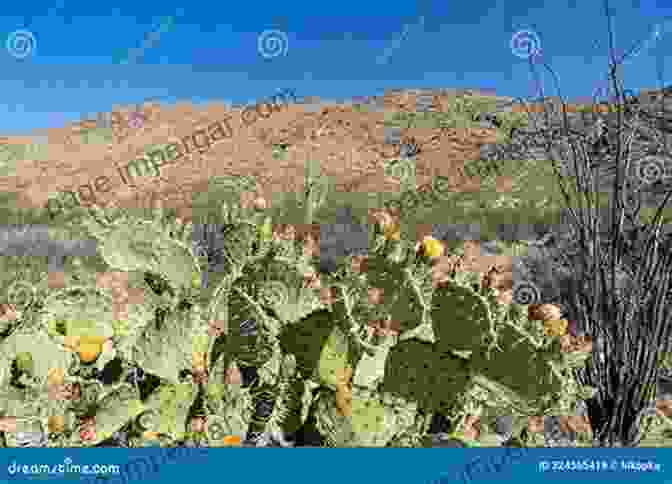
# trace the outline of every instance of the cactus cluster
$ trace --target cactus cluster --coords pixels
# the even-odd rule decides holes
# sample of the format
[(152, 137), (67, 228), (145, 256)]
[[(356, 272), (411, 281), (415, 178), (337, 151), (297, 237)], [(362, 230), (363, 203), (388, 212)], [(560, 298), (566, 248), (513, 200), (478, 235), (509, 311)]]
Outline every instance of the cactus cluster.
[[(6, 445), (96, 446), (203, 445), (218, 447), (230, 445), (275, 446), (312, 445), (311, 434), (326, 446), (427, 446), (432, 420), (441, 415), (448, 421), (446, 433), (468, 445), (497, 445), (516, 439), (535, 446), (527, 427), (530, 417), (572, 414), (594, 391), (576, 383), (572, 370), (583, 364), (588, 353), (561, 351), (560, 338), (568, 325), (531, 319), (527, 307), (517, 304), (503, 305), (477, 275), (457, 272), (438, 283), (432, 278), (435, 260), (453, 253), (440, 241), (429, 237), (417, 244), (403, 235), (392, 219), (368, 229), (369, 248), (366, 255), (347, 253), (338, 258), (335, 270), (318, 270), (320, 258), (304, 249), (303, 240), (280, 237), (273, 229), (274, 220), (264, 208), (247, 208), (226, 202), (214, 227), (215, 236), (193, 240), (198, 228), (158, 209), (148, 217), (119, 211), (111, 216), (95, 209), (69, 226), (70, 234), (85, 234), (98, 242), (96, 260), (67, 262), (65, 287), (49, 286), (44, 266), (35, 266), (23, 279), (29, 292), (9, 291), (10, 282), (0, 281), (15, 310), (0, 325), (0, 414)], [(310, 166), (303, 205), (308, 223), (313, 223), (328, 199), (328, 184), (319, 183), (319, 169)], [(124, 288), (101, 285), (97, 279), (100, 271), (124, 274)], [(348, 231), (331, 233), (333, 245), (347, 245)], [(19, 429), (26, 429), (45, 438), (15, 438)], [(480, 418), (480, 435), (469, 428), (474, 418)], [(140, 295), (134, 301), (122, 297), (124, 291)], [(506, 432), (501, 430), (503, 415), (509, 419)], [(506, 433), (506, 440), (492, 437)]]

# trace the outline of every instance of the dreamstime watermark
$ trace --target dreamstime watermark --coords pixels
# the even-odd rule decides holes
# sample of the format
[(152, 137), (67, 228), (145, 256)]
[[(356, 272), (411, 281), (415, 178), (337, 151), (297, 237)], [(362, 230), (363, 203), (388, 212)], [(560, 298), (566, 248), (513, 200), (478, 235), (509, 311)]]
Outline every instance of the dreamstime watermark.
[(525, 281), (514, 284), (512, 292), (512, 299), (515, 304), (526, 305), (537, 304), (541, 302), (541, 290), (534, 284), (528, 281)]
[[(153, 479), (163, 465), (180, 460), (192, 458), (198, 456), (208, 457), (208, 448), (190, 447), (159, 447), (153, 452), (134, 458), (122, 466), (120, 466), (120, 472), (105, 480), (110, 484), (120, 482), (124, 484), (132, 482), (139, 482), (150, 477), (150, 475)], [(101, 482), (97, 478), (95, 482)]]
[[(375, 61), (377, 65), (387, 64), (389, 60), (395, 51), (399, 49), (404, 40), (407, 38), (411, 27), (413, 27), (413, 24), (405, 24), (400, 36), (392, 42), (392, 44), (385, 49), (382, 55), (378, 56)], [(424, 28), (424, 16), (420, 16), (418, 24), (415, 25)]]
[(541, 51), (541, 42), (538, 34), (531, 30), (520, 30), (513, 35), (510, 41), (510, 46), (513, 54), (522, 59), (528, 59), (532, 57), (538, 56)]
[(8, 286), (5, 297), (7, 301), (18, 309), (23, 310), (32, 304), (36, 300), (37, 294), (36, 288), (31, 284), (24, 280), (16, 279)]
[(33, 54), (36, 49), (37, 43), (34, 34), (30, 31), (21, 29), (13, 32), (9, 35), (6, 41), (6, 49), (11, 56), (17, 59), (24, 59)]
[(394, 210), (405, 211), (412, 211), (421, 207), (426, 208), (432, 207), (438, 202), (450, 200), (452, 195), (456, 192), (451, 191), (451, 187), (449, 178), (438, 175), (433, 177), (431, 185), (426, 185), (416, 190), (405, 190), (399, 199), (394, 199), (386, 202), (386, 208)]
[(266, 59), (270, 59), (287, 55), (289, 42), (287, 34), (285, 32), (278, 30), (264, 30), (259, 36), (257, 40), (257, 46), (259, 54)]
[(90, 475), (94, 474), (98, 476), (117, 475), (120, 473), (120, 466), (112, 464), (97, 464), (87, 465), (73, 464), (72, 458), (66, 457), (63, 464), (53, 464), (55, 465), (42, 464), (20, 465), (13, 459), (7, 467), (7, 473), (11, 476), (35, 476), (62, 475)]
[(134, 63), (141, 59), (145, 52), (155, 46), (155, 45), (163, 34), (169, 31), (174, 25), (174, 16), (168, 16), (161, 19), (158, 28), (148, 33), (145, 37), (140, 47), (138, 48), (133, 48), (129, 49), (125, 58), (121, 60), (120, 64), (129, 64)]
[[(228, 116), (222, 120), (212, 123), (205, 129), (200, 129), (182, 138), (180, 143), (175, 142), (147, 151), (145, 155), (128, 162), (124, 168), (116, 167), (122, 181), (129, 186), (138, 187), (130, 182), (135, 178), (151, 175), (155, 177), (160, 176), (160, 167), (170, 165), (175, 163), (187, 154), (197, 151), (201, 154), (206, 152), (219, 141), (233, 138), (233, 127), (228, 123), (232, 117)], [(57, 197), (48, 199), (46, 208), (52, 220), (66, 208), (74, 208), (82, 205), (82, 201), (89, 203), (97, 202), (96, 193), (108, 193), (111, 189), (111, 181), (109, 177), (102, 175), (84, 185), (79, 186), (76, 193), (71, 190), (60, 191)], [(260, 118), (267, 119), (275, 112), (279, 112), (283, 105), (289, 104), (288, 99), (291, 95), (296, 103), (296, 97), (293, 89), (286, 89), (272, 98), (273, 102), (263, 102), (244, 108), (240, 116), (244, 125), (248, 127)], [(65, 208), (62, 198), (70, 197), (71, 205)], [(266, 106), (267, 112), (260, 108)]]
[(643, 53), (646, 52), (655, 46), (663, 36), (672, 32), (672, 19), (668, 19), (663, 22), (656, 24), (652, 30), (651, 34), (646, 39), (639, 47), (629, 53), (622, 61), (622, 65), (624, 65), (631, 61)]
[(524, 448), (506, 447), (503, 451), (503, 456), (498, 451), (496, 456), (490, 456), (487, 454), (477, 457), (466, 464), (461, 472), (454, 474), (440, 477), (437, 479), (432, 479), (428, 484), (450, 484), (461, 481), (466, 484), (482, 478), (486, 474), (495, 474), (500, 472), (505, 468), (520, 461), (521, 459), (529, 454), (529, 450)]
[(654, 156), (648, 156), (635, 163), (635, 174), (637, 181), (645, 185), (651, 185), (661, 181), (672, 179), (672, 159), (666, 157)]

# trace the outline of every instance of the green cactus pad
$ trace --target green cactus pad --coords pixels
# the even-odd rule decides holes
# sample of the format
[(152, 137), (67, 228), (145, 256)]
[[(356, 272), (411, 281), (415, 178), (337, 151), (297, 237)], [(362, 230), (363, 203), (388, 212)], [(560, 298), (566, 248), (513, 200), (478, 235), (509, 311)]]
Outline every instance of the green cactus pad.
[(491, 314), (486, 300), (472, 289), (458, 284), (451, 281), (436, 290), (432, 300), (433, 305), (431, 316), (439, 346), (443, 349), (448, 349), (458, 351), (478, 351), (484, 344), (484, 334), (488, 333), (492, 323)]
[(321, 310), (316, 312), (287, 328), (280, 337), (280, 342), (282, 347), (285, 352), (295, 355), (297, 362), (297, 369), (306, 377), (311, 377), (316, 374), (323, 348), (326, 344), (329, 337), (333, 330), (335, 323), (331, 313), (326, 310)]
[(336, 388), (338, 380), (338, 375), (345, 367), (349, 365), (348, 352), (349, 345), (347, 338), (337, 326), (329, 336), (326, 343), (323, 347), (318, 365), (318, 369), (320, 382), (332, 388)]
[(524, 398), (533, 399), (548, 392), (560, 391), (559, 382), (551, 377), (551, 371), (548, 361), (554, 355), (545, 351), (539, 351), (527, 340), (521, 340), (522, 336), (514, 329), (508, 326), (498, 327), (498, 349), (494, 349), (488, 356), (487, 348), (482, 348), (473, 353), (471, 359), (473, 370), (496, 382), (509, 388)]
[(374, 440), (377, 434), (382, 433), (385, 429), (386, 412), (384, 404), (379, 399), (353, 396), (352, 403), (352, 415), (351, 419), (352, 425), (352, 429), (358, 441), (363, 443)]
[(130, 385), (124, 385), (104, 397), (97, 406), (98, 410), (96, 413), (96, 441), (93, 443), (97, 443), (108, 438), (125, 423), (138, 417), (145, 409), (138, 392)]
[(401, 397), (406, 400), (418, 402), (420, 407), (430, 411), (437, 411), (450, 407), (454, 402), (457, 396), (469, 385), (469, 367), (467, 362), (447, 352), (441, 352), (438, 346), (414, 340), (405, 340), (392, 348), (387, 359), (385, 374), (383, 381), (382, 390)]

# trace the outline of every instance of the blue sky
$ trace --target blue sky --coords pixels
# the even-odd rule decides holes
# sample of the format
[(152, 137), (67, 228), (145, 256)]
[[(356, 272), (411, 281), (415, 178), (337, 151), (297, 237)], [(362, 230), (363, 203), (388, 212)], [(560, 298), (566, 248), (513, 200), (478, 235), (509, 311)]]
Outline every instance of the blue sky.
[[(530, 97), (536, 93), (527, 60), (513, 55), (510, 41), (517, 31), (530, 30), (539, 40), (543, 57), (556, 72), (563, 94), (569, 98), (590, 97), (606, 75), (607, 26), (601, 0), (506, 1), (501, 0), (390, 2), (341, 0), (337, 2), (214, 2), (210, 0), (193, 0), (187, 3), (143, 1), (90, 2), (67, 0), (33, 0), (29, 2), (3, 2), (0, 36), (0, 134), (29, 134), (35, 129), (55, 127), (109, 110), (115, 105), (127, 105), (153, 99), (165, 102), (218, 100), (243, 104), (272, 95), (279, 88), (294, 88), (298, 95), (337, 99), (383, 94), (385, 88), (478, 88), (495, 90), (499, 95)], [(637, 41), (649, 40), (645, 49), (628, 64), (624, 78), (627, 89), (657, 88), (660, 74), (665, 85), (672, 84), (672, 67), (664, 65), (664, 56), (672, 53), (672, 0), (611, 0), (615, 15), (614, 23), (616, 47), (623, 51)], [(5, 41), (15, 30), (30, 30), (36, 42), (28, 57), (19, 58), (30, 44), (17, 43), (11, 56)], [(261, 32), (275, 30), (286, 33), (287, 47), (274, 52), (270, 42), (261, 56), (259, 46)], [(152, 46), (146, 47), (135, 62), (123, 66), (120, 62), (134, 48), (140, 48), (149, 34), (161, 30)], [(552, 79), (547, 73), (540, 78), (547, 94), (554, 94)], [(658, 38), (652, 35), (656, 24), (661, 26)]]

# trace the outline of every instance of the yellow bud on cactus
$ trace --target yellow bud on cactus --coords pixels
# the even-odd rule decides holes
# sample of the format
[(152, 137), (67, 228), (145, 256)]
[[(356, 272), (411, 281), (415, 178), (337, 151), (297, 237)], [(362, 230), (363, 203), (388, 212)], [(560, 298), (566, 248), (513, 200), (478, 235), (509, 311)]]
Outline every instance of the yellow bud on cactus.
[(383, 230), (385, 238), (389, 240), (393, 240), (398, 241), (401, 237), (401, 231), (399, 225), (395, 223), (391, 223), (384, 226)]
[(421, 245), (423, 250), (424, 254), (431, 258), (435, 258), (443, 256), (445, 249), (444, 244), (440, 241), (430, 236), (424, 238)]

